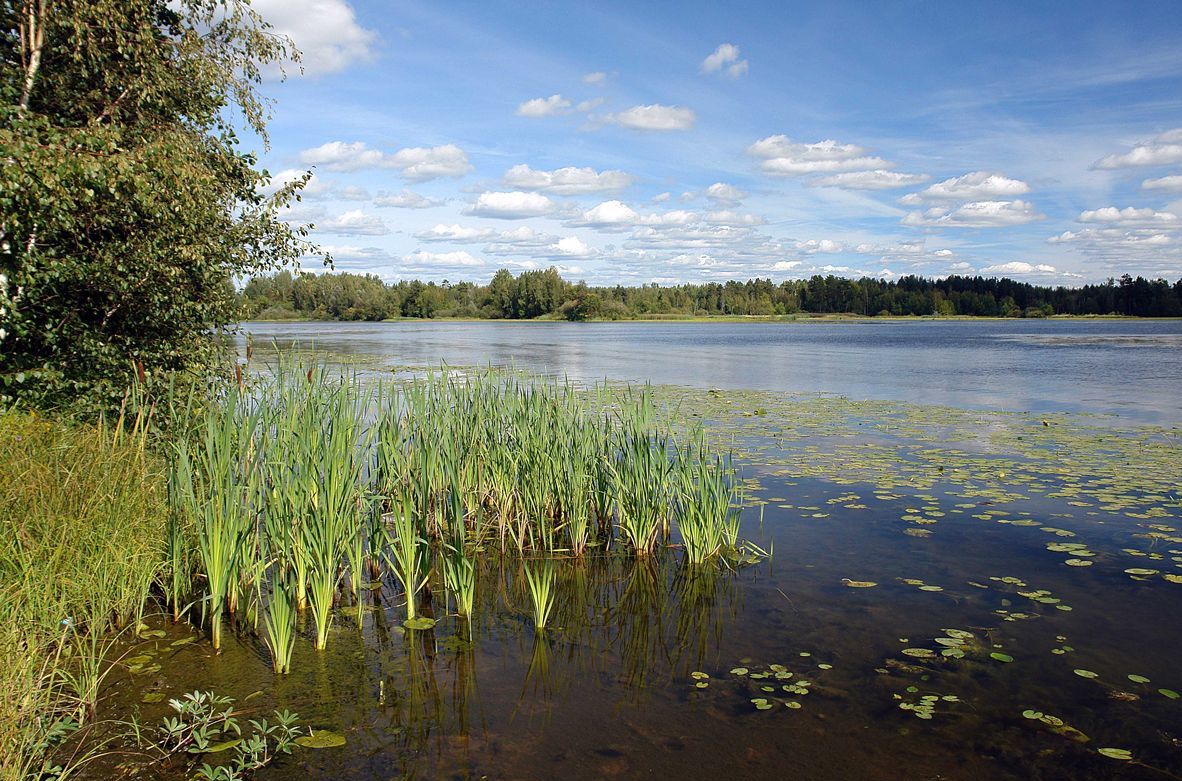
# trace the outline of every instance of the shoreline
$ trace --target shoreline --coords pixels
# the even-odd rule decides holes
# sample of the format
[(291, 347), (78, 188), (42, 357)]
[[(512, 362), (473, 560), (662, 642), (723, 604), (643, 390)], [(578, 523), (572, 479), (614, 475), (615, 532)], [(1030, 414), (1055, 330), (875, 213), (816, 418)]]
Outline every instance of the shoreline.
[(525, 319), (456, 317), (412, 318), (404, 317), (379, 320), (346, 320), (310, 317), (269, 319), (257, 318), (242, 319), (238, 324), (249, 323), (386, 323), (521, 323), (544, 324), (564, 323), (581, 324), (625, 323), (857, 323), (898, 322), (980, 322), (1067, 321), (1142, 322), (1182, 322), (1182, 317), (1148, 317), (1125, 315), (1056, 315), (1034, 318), (963, 315), (943, 316), (899, 315), (826, 314), (726, 316), (711, 316), (705, 317), (666, 315), (662, 316), (574, 321), (558, 318), (545, 317)]

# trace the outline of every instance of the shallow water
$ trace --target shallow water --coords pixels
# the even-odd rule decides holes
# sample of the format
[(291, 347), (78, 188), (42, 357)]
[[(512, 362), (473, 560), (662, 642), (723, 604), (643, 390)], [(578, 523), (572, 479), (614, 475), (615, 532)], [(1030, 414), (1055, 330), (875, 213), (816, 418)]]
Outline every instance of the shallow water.
[(581, 324), (542, 322), (248, 323), (243, 327), (257, 345), (301, 343), (385, 366), (455, 366), (508, 365), (585, 380), (610, 379), (722, 388), (836, 393), (858, 399), (876, 399), (1018, 411), (1071, 411), (1109, 413), (1142, 422), (1182, 423), (1182, 320), (1067, 320), (889, 321), (686, 323), (634, 322)]
[[(367, 596), (362, 619), (339, 614), (327, 650), (317, 654), (306, 635), (297, 645), (290, 676), (272, 676), (265, 649), (251, 633), (241, 634), (214, 657), (204, 641), (171, 646), (193, 630), (169, 626), (167, 638), (136, 643), (133, 653), (152, 652), (163, 669), (140, 676), (117, 670), (102, 708), (108, 716), (138, 707), (149, 725), (168, 715), (166, 703), (140, 703), (147, 691), (174, 696), (200, 687), (231, 696), (260, 712), (289, 707), (309, 726), (345, 734), (345, 748), (298, 751), (257, 774), (262, 779), (793, 778), (810, 779), (1134, 779), (1182, 777), (1182, 700), (1168, 696), (1181, 690), (1182, 606), (1182, 435), (1177, 428), (1090, 416), (1013, 404), (1009, 412), (754, 390), (699, 390), (682, 384), (654, 389), (665, 409), (683, 419), (705, 419), (716, 442), (733, 444), (749, 487), (742, 534), (772, 552), (770, 559), (735, 572), (695, 572), (679, 566), (675, 549), (648, 563), (603, 553), (561, 568), (558, 612), (551, 629), (536, 637), (515, 561), (490, 557), (483, 569), (473, 625), (450, 613), (441, 587), (426, 610), (441, 620), (432, 631), (404, 631), (402, 597), (389, 582)], [(1142, 408), (1148, 417), (1178, 402), (1164, 394)], [(143, 777), (180, 778), (179, 770), (133, 768)], [(1098, 748), (1129, 749), (1130, 763), (1102, 756)], [(111, 777), (115, 760), (92, 766), (92, 777)], [(1040, 399), (1063, 393), (1043, 378)], [(808, 694), (783, 689), (809, 680)], [(1107, 393), (1138, 401), (1127, 387)], [(726, 386), (706, 375), (698, 386)]]

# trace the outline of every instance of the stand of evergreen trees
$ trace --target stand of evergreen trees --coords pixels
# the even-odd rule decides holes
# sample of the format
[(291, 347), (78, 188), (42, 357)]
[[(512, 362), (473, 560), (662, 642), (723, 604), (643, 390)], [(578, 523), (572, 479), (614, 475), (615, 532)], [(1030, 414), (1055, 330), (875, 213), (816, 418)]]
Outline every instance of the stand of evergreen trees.
[(373, 321), (396, 318), (463, 317), (497, 319), (563, 318), (572, 320), (712, 316), (770, 316), (800, 313), (847, 313), (866, 316), (907, 315), (1042, 317), (1058, 314), (1081, 315), (1182, 316), (1182, 283), (1129, 277), (1074, 288), (1038, 286), (1009, 279), (953, 276), (941, 279), (906, 276), (894, 281), (820, 276), (776, 284), (768, 279), (697, 284), (594, 287), (565, 281), (554, 268), (544, 271), (526, 271), (515, 277), (508, 270), (500, 270), (488, 284), (408, 281), (387, 284), (375, 276), (344, 273), (293, 275), (287, 271), (251, 279), (240, 294), (244, 319), (300, 318)]

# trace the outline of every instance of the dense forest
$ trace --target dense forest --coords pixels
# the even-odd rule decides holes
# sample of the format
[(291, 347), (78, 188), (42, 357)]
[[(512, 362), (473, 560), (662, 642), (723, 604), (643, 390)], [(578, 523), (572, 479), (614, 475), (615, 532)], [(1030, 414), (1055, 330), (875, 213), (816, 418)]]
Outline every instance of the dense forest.
[(496, 319), (563, 318), (572, 320), (710, 316), (772, 316), (799, 313), (847, 313), (866, 316), (903, 315), (1042, 317), (1058, 314), (1079, 315), (1182, 316), (1182, 283), (1129, 277), (1075, 288), (1038, 286), (1009, 279), (953, 276), (936, 280), (911, 275), (892, 281), (824, 276), (774, 283), (769, 279), (697, 284), (593, 287), (564, 280), (555, 269), (524, 272), (515, 277), (507, 270), (498, 271), (489, 284), (409, 281), (387, 284), (375, 276), (344, 273), (293, 275), (287, 271), (251, 279), (241, 292), (242, 312), (247, 319), (307, 318), (349, 320), (381, 320), (395, 318), (466, 317)]

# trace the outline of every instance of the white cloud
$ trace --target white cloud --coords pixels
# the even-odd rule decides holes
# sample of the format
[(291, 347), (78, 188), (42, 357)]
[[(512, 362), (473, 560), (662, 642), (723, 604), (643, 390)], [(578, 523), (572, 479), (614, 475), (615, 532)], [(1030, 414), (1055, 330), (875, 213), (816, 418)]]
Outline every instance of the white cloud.
[[(271, 176), (266, 185), (258, 189), (260, 193), (267, 196), (273, 195), (283, 187), (301, 178), (307, 174), (305, 169), (283, 169)], [(333, 190), (333, 184), (313, 174), (299, 192), (302, 199), (311, 200), (327, 195)]]
[(349, 185), (336, 188), (333, 192), (333, 196), (338, 199), (349, 201), (366, 201), (370, 200), (372, 196), (365, 188), (354, 185)]
[(374, 205), (380, 207), (402, 208), (409, 209), (422, 209), (435, 207), (443, 205), (444, 201), (432, 199), (408, 189), (404, 189), (400, 192), (395, 194), (379, 194), (374, 200)]
[(316, 223), (316, 229), (321, 232), (343, 235), (359, 236), (364, 235), (372, 236), (389, 234), (389, 230), (382, 220), (378, 217), (367, 215), (361, 210), (352, 210)]
[(1182, 162), (1182, 128), (1177, 128), (1160, 134), (1149, 141), (1136, 144), (1127, 152), (1110, 154), (1092, 164), (1092, 169), (1116, 169), (1130, 167), (1165, 165)]
[(723, 43), (711, 54), (704, 59), (699, 67), (701, 71), (708, 74), (722, 72), (731, 77), (735, 78), (746, 73), (748, 69), (748, 64), (746, 60), (741, 60), (739, 47), (730, 43)]
[(356, 61), (371, 61), (374, 56), (373, 46), (378, 38), (376, 32), (363, 28), (358, 23), (354, 12), (347, 0), (255, 0), (250, 6), (274, 27), (273, 32), (290, 37), (301, 54), (301, 66), (306, 74), (313, 75), (340, 72)]
[(715, 225), (738, 226), (752, 226), (765, 224), (765, 219), (755, 214), (742, 213), (731, 210), (710, 211), (702, 217), (702, 221), (708, 224)]
[(465, 251), (435, 253), (421, 250), (402, 257), (402, 261), (412, 269), (467, 268), (483, 266), (485, 262)]
[(299, 158), (301, 163), (322, 167), (327, 170), (343, 172), (377, 168), (398, 169), (405, 178), (414, 181), (424, 181), (444, 177), (461, 177), (472, 169), (465, 152), (453, 143), (429, 148), (422, 147), (404, 148), (390, 154), (370, 148), (362, 141), (351, 142), (331, 141), (320, 146), (300, 151)]
[(667, 192), (662, 192), (652, 197), (651, 201), (655, 203), (659, 203), (668, 201), (671, 197), (671, 193)]
[(521, 164), (508, 169), (503, 178), (506, 186), (524, 190), (531, 190), (551, 193), (559, 195), (576, 195), (623, 190), (634, 181), (634, 177), (627, 173), (617, 170), (608, 170), (597, 172), (591, 168), (564, 167), (552, 171), (536, 170), (525, 164)]
[(474, 204), (465, 211), (470, 215), (504, 219), (520, 219), (543, 216), (552, 212), (555, 207), (554, 202), (542, 194), (531, 192), (512, 191), (508, 192), (486, 192), (480, 194)]
[(1078, 221), (1084, 223), (1099, 223), (1113, 227), (1132, 228), (1130, 227), (1169, 228), (1177, 227), (1182, 224), (1177, 215), (1167, 212), (1160, 212), (1150, 208), (1139, 209), (1132, 207), (1121, 209), (1114, 207), (1105, 207), (1095, 210), (1084, 210), (1079, 216)]
[(524, 102), (519, 105), (515, 113), (519, 116), (537, 118), (557, 115), (568, 113), (572, 105), (571, 101), (557, 93), (545, 98), (535, 98)]
[(762, 159), (761, 170), (765, 173), (778, 176), (796, 176), (806, 174), (893, 168), (894, 164), (881, 158), (867, 155), (868, 149), (852, 144), (845, 144), (829, 139), (814, 143), (797, 143), (782, 135), (774, 135), (759, 140), (747, 147), (749, 154)]
[(560, 254), (573, 257), (586, 257), (592, 255), (594, 251), (583, 240), (576, 236), (568, 236), (559, 240), (553, 247)]
[(705, 192), (705, 196), (709, 199), (721, 205), (731, 206), (736, 205), (747, 197), (748, 193), (733, 185), (727, 183), (717, 182), (708, 187)]
[(695, 113), (689, 108), (656, 104), (635, 106), (618, 113), (604, 117), (607, 122), (631, 129), (654, 131), (674, 131), (691, 129), (696, 119)]
[(1030, 192), (1030, 187), (1026, 182), (1010, 178), (998, 173), (976, 171), (957, 177), (950, 178), (932, 185), (917, 193), (912, 193), (900, 199), (903, 204), (916, 205), (924, 201), (937, 200), (981, 201), (1013, 198)]
[(453, 143), (429, 148), (419, 147), (400, 149), (389, 158), (392, 167), (399, 169), (405, 178), (412, 181), (425, 181), (445, 177), (458, 178), (473, 170), (465, 152)]
[(590, 99), (581, 101), (574, 107), (576, 111), (584, 113), (591, 111), (596, 108), (605, 103), (605, 98), (600, 97)]
[(810, 186), (829, 187), (834, 187), (859, 190), (883, 190), (916, 185), (928, 180), (929, 176), (925, 174), (909, 174), (878, 169), (874, 170), (845, 172), (823, 177), (809, 182)]
[(963, 204), (948, 212), (941, 207), (932, 208), (923, 212), (915, 211), (911, 212), (902, 219), (901, 224), (910, 226), (931, 227), (952, 227), (975, 228), (1012, 226), (1025, 224), (1046, 218), (1030, 202), (1019, 200), (1011, 201), (977, 201)]
[(803, 261), (778, 261), (773, 264), (772, 269), (774, 271), (791, 271), (803, 265)]
[(1154, 179), (1147, 179), (1142, 182), (1142, 188), (1149, 190), (1158, 190), (1168, 192), (1182, 192), (1182, 175), (1168, 175)]
[(582, 82), (587, 85), (596, 86), (604, 84), (607, 80), (608, 74), (602, 71), (598, 71), (585, 74), (582, 78)]
[(803, 254), (807, 255), (821, 253), (830, 254), (843, 252), (845, 248), (843, 243), (827, 239), (821, 240), (809, 240), (795, 243), (795, 248)]
[(438, 242), (442, 241), (461, 242), (482, 241), (489, 240), (497, 236), (497, 231), (487, 228), (479, 228), (455, 224), (449, 225), (437, 224), (429, 230), (415, 232), (414, 237), (423, 241)]
[(1033, 265), (1029, 263), (1020, 261), (1015, 261), (984, 267), (978, 272), (984, 275), (1007, 276), (1011, 275), (1024, 276), (1049, 276), (1059, 275), (1058, 270), (1053, 265), (1041, 264)]
[(600, 203), (584, 213), (577, 224), (604, 230), (624, 230), (637, 223), (641, 217), (636, 211), (619, 200), (611, 200)]

